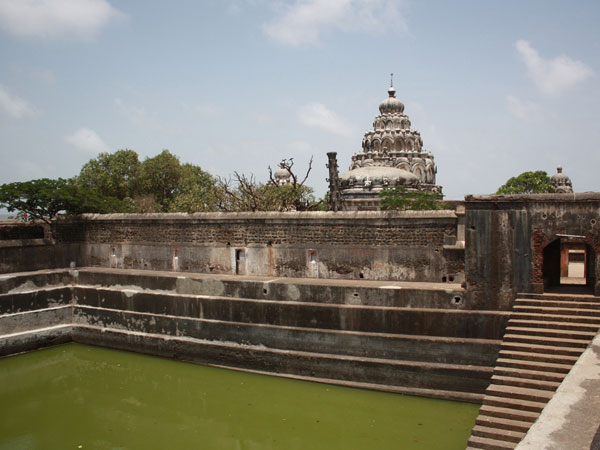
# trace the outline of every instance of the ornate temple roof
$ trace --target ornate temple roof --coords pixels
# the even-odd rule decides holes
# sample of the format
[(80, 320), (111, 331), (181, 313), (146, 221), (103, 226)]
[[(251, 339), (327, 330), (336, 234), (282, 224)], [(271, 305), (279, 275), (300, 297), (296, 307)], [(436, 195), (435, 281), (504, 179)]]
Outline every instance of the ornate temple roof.
[(572, 193), (573, 191), (572, 187), (572, 183), (570, 179), (566, 174), (562, 173), (562, 167), (558, 165), (556, 174), (552, 175), (551, 182), (555, 189), (555, 193)]
[(404, 105), (396, 96), (396, 92), (391, 81), (388, 91), (388, 97), (382, 101), (379, 107), (379, 113), (373, 121), (373, 128), (367, 131), (364, 135), (362, 143), (362, 152), (353, 154), (350, 170), (340, 176), (340, 180), (342, 195), (346, 199), (359, 194), (363, 198), (370, 197), (377, 198), (379, 191), (387, 187), (405, 185), (409, 188), (431, 191), (441, 193), (441, 187), (435, 184), (437, 168), (432, 153), (425, 151), (419, 131), (411, 129), (411, 123), (409, 118), (404, 112)]

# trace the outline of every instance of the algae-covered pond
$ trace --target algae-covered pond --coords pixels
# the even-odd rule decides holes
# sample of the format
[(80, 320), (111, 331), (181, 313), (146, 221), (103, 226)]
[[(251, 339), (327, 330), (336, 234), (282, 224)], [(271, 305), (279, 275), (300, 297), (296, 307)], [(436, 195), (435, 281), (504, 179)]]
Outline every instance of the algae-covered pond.
[(288, 450), (332, 450), (389, 449), (464, 450), (478, 411), (477, 405), (339, 387), (225, 370), (131, 353), (73, 344), (0, 359), (0, 449), (82, 449), (123, 450), (127, 449)]

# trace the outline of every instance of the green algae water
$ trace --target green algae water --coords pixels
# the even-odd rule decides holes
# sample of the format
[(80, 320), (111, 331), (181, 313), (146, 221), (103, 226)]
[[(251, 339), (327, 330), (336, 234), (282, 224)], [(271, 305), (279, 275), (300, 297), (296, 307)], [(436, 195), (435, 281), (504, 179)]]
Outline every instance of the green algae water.
[(336, 450), (389, 449), (464, 450), (478, 411), (477, 405), (339, 387), (225, 370), (131, 353), (73, 344), (0, 359), (0, 450), (38, 449), (129, 450), (175, 449), (238, 450)]

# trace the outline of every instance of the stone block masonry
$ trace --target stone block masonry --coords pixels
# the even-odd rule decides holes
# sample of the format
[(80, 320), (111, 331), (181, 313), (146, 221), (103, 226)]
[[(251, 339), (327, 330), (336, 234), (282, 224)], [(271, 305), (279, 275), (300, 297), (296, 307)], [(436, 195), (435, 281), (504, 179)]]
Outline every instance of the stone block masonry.
[(358, 387), (475, 402), (479, 402), (491, 376), (491, 367), (496, 357), (507, 314), (502, 312), (469, 310), (460, 300), (465, 292), (458, 284), (291, 279), (222, 275), (195, 274), (98, 268), (84, 268), (75, 270), (58, 270), (6, 275), (0, 277), (0, 356), (73, 340), (78, 342), (275, 375)]
[(78, 245), (80, 251), (74, 256), (78, 265), (132, 269), (167, 270), (186, 272), (298, 277), (440, 282), (444, 280), (459, 282), (465, 278), (461, 252), (445, 250), (456, 242), (457, 216), (453, 211), (432, 211), (428, 212), (350, 212), (258, 213), (145, 214), (85, 215), (75, 218), (61, 219), (55, 224), (54, 235), (57, 245)]

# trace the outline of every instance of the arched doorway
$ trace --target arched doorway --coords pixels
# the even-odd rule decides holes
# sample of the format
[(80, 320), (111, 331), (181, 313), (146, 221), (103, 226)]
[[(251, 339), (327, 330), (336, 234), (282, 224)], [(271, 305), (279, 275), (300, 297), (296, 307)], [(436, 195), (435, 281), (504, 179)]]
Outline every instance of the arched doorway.
[(584, 236), (560, 235), (556, 239), (546, 246), (543, 251), (543, 280), (545, 292), (586, 293), (593, 292), (595, 284), (595, 266), (596, 256), (592, 247), (586, 243)]

